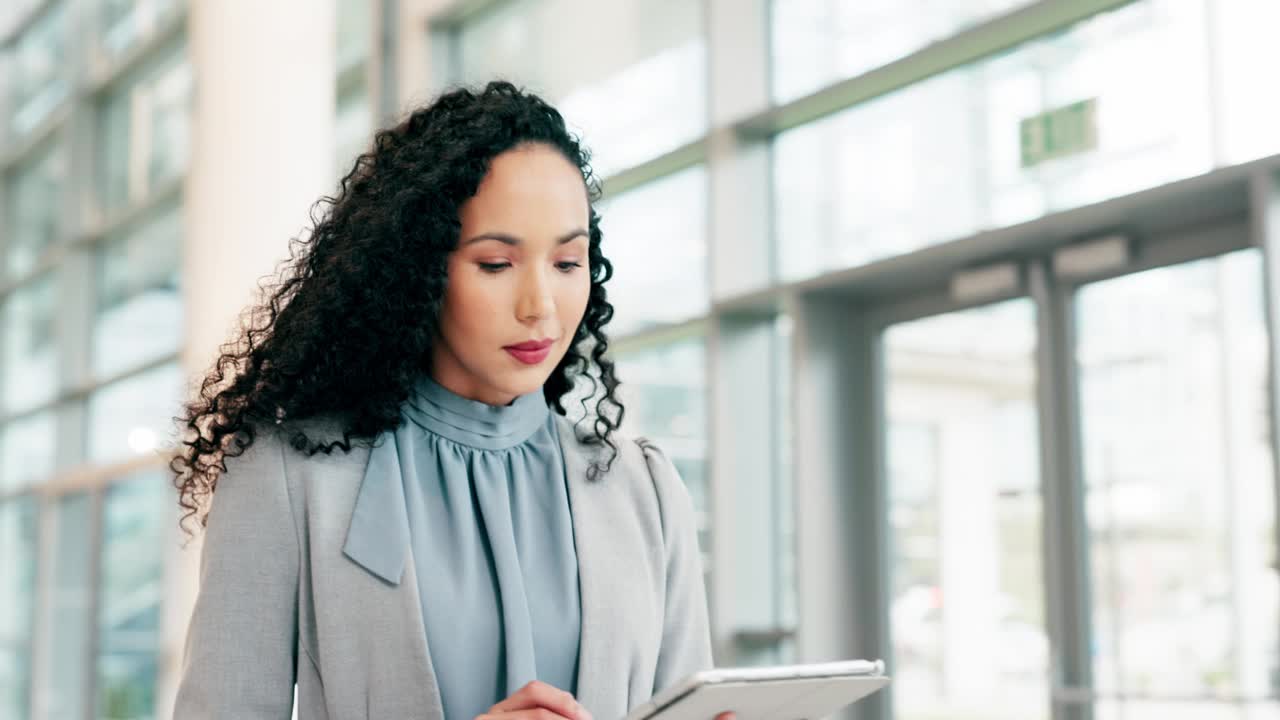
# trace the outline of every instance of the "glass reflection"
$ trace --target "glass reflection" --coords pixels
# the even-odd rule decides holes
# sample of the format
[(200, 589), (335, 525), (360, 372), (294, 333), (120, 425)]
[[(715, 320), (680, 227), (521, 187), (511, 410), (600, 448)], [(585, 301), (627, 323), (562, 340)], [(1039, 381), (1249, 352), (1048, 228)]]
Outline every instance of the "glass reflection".
[(891, 619), (895, 716), (901, 720), (955, 720), (1048, 718), (1049, 672), (1041, 560), (1041, 511), (1036, 405), (1035, 310), (1030, 300), (1021, 299), (891, 326), (884, 334), (888, 435), (886, 439), (891, 543)]

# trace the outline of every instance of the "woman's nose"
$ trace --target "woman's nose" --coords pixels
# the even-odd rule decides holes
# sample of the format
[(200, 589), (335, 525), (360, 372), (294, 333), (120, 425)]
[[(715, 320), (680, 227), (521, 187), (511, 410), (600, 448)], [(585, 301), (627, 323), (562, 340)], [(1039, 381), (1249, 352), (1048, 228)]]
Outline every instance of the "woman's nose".
[(517, 316), (523, 323), (542, 319), (554, 311), (554, 300), (551, 293), (551, 286), (543, 271), (537, 270), (532, 270), (527, 273), (522, 283), (517, 308)]

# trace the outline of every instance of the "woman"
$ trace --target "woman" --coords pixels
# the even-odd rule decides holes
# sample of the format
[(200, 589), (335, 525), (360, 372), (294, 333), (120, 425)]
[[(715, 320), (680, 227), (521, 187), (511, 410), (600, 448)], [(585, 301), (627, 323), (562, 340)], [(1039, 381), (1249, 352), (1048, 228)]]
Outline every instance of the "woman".
[[(376, 137), (373, 149), (359, 158), (307, 241), (295, 241), (291, 259), (236, 345), (227, 346), (185, 414), (184, 452), (172, 464), (183, 510), (205, 527), (200, 588), (189, 630), (175, 716), (181, 718), (288, 718), (296, 690), (300, 718), (619, 718), (657, 691), (712, 662), (692, 503), (672, 464), (652, 445), (617, 433), (623, 413), (604, 329), (613, 313), (604, 288), (613, 270), (605, 256), (589, 157), (553, 107), (505, 82), (494, 82), (481, 91), (453, 90)], [(567, 421), (565, 403), (584, 382), (592, 393), (575, 395), (590, 421)]]

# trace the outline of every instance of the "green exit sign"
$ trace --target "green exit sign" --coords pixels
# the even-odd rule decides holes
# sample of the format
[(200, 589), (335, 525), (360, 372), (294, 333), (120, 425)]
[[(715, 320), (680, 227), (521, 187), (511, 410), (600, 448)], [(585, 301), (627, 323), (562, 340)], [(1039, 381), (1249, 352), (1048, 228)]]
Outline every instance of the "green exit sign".
[(1022, 167), (1027, 168), (1055, 159), (1091, 150), (1097, 148), (1096, 98), (1090, 98), (1025, 119), (1020, 122), (1021, 156)]

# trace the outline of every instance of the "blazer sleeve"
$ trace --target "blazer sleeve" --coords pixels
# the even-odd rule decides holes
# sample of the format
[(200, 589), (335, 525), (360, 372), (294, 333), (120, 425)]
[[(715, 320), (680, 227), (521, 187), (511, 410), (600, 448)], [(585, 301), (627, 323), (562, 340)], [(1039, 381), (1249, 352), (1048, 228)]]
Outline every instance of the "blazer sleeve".
[(288, 720), (291, 716), (296, 674), (297, 598), (300, 556), (299, 544), (284, 473), (282, 444), (273, 432), (260, 432), (252, 445), (240, 456), (226, 459), (226, 470), (219, 478), (208, 517), (200, 563), (200, 585), (186, 638), (182, 668), (173, 717), (182, 720), (209, 720), (231, 718), (250, 720)]
[(660, 449), (642, 438), (638, 443), (642, 449), (657, 493), (663, 534), (666, 571), (666, 587), (664, 609), (664, 624), (655, 677), (654, 694), (692, 673), (711, 668), (713, 664), (704, 579), (697, 537), (697, 523), (690, 495), (676, 468)]

